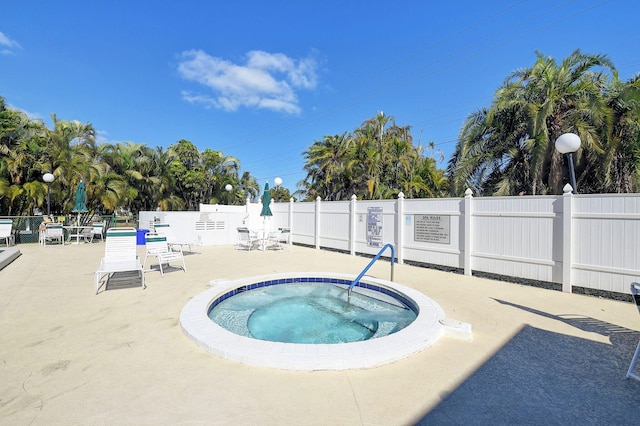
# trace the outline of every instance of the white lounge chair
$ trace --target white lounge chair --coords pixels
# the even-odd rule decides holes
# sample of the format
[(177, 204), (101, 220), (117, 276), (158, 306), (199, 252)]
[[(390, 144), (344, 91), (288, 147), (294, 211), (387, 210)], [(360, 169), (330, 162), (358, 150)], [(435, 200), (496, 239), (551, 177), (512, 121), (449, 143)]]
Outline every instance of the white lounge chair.
[(165, 235), (156, 233), (148, 233), (145, 235), (146, 253), (143, 265), (145, 268), (148, 257), (155, 257), (158, 262), (162, 278), (163, 276), (163, 264), (168, 264), (173, 261), (178, 261), (182, 262), (182, 268), (186, 273), (186, 266), (181, 246), (176, 246), (170, 247), (168, 243)]
[[(636, 349), (626, 376), (628, 378), (632, 378), (636, 380), (640, 381), (640, 376), (634, 373), (634, 371), (637, 362), (640, 355), (640, 342), (639, 342)], [(640, 283), (635, 282), (631, 284), (631, 292), (635, 302), (637, 308), (640, 314)]]
[(12, 231), (13, 223), (11, 219), (0, 219), (0, 241), (5, 240), (7, 247), (15, 243), (14, 238)]
[(42, 242), (44, 246), (49, 245), (56, 241), (63, 245), (64, 245), (64, 229), (62, 223), (56, 223), (52, 222), (46, 224), (43, 237)]
[(137, 234), (136, 228), (111, 228), (106, 232), (105, 247), (105, 255), (102, 259), (99, 267), (95, 274), (96, 282), (96, 295), (99, 291), (103, 278), (107, 277), (106, 282), (111, 274), (118, 272), (122, 272), (137, 271), (140, 275), (143, 289), (146, 288), (144, 277), (144, 271), (143, 266), (140, 262), (136, 252)]
[(261, 240), (254, 236), (248, 228), (242, 227), (237, 228), (238, 238), (236, 246), (236, 250), (244, 250), (249, 251), (253, 249)]
[(169, 223), (154, 223), (154, 231), (159, 234), (163, 234), (166, 236), (169, 246), (187, 246), (189, 251), (192, 252), (191, 246), (195, 243), (185, 241), (182, 239), (176, 237)]

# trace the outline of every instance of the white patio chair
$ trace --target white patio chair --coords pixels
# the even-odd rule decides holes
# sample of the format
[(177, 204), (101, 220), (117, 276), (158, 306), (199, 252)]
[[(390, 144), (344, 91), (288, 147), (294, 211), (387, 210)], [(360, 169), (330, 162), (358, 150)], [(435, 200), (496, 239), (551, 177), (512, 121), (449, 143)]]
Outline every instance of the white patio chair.
[(69, 226), (66, 228), (70, 231), (67, 237), (67, 241), (69, 244), (80, 243), (81, 239), (84, 243), (88, 243), (92, 241), (93, 235), (92, 228), (87, 226), (79, 226), (77, 227)]
[(104, 235), (105, 223), (103, 222), (97, 222), (92, 224), (90, 241), (88, 242), (93, 242), (93, 238), (99, 237), (103, 242), (104, 240)]
[(164, 275), (163, 268), (163, 264), (169, 265), (170, 262), (174, 261), (178, 261), (182, 262), (182, 268), (185, 272), (187, 271), (182, 249), (180, 246), (169, 246), (165, 235), (156, 233), (147, 233), (145, 236), (146, 252), (143, 269), (146, 265), (147, 258), (154, 257), (157, 259), (162, 278)]
[(101, 287), (101, 282), (104, 277), (107, 277), (106, 283), (112, 274), (118, 272), (124, 272), (137, 271), (141, 279), (143, 289), (146, 288), (143, 267), (139, 260), (136, 247), (137, 241), (137, 233), (136, 228), (111, 228), (106, 232), (105, 245), (105, 254), (95, 274), (96, 282), (96, 295)]
[(46, 224), (43, 237), (42, 242), (44, 246), (50, 245), (54, 242), (58, 242), (64, 246), (64, 230), (63, 225), (59, 223), (55, 223), (51, 222)]
[(238, 240), (237, 238), (236, 250), (244, 250), (249, 251), (253, 249), (261, 240), (254, 235), (248, 228), (240, 227), (237, 230)]
[(187, 246), (189, 252), (193, 252), (192, 251), (191, 247), (194, 243), (186, 241), (180, 238), (176, 237), (169, 223), (155, 223), (153, 226), (156, 233), (165, 235), (167, 239), (167, 243), (171, 246), (181, 246), (179, 247)]
[[(626, 378), (632, 378), (636, 380), (640, 381), (640, 376), (634, 373), (634, 371), (637, 362), (640, 355), (640, 341), (639, 341), (626, 376)], [(631, 284), (631, 292), (635, 302), (637, 308), (640, 314), (640, 283), (635, 282)]]
[(271, 248), (277, 250), (284, 250), (286, 245), (288, 244), (290, 233), (290, 228), (280, 228), (276, 231), (269, 233), (268, 243)]
[(15, 243), (14, 238), (12, 231), (13, 223), (11, 219), (0, 219), (0, 241), (5, 240), (7, 247)]

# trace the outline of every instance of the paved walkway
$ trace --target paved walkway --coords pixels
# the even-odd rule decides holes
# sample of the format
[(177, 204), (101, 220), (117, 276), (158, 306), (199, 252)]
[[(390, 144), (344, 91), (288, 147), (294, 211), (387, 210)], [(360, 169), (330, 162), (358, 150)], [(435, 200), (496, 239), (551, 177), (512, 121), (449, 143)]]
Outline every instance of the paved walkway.
[[(525, 424), (640, 425), (640, 382), (623, 378), (640, 335), (640, 318), (634, 304), (571, 294), (402, 265), (396, 266), (395, 281), (423, 292), (438, 302), (449, 317), (473, 324), (472, 342), (445, 335), (432, 347), (400, 361), (372, 369), (341, 371), (295, 372), (247, 366), (221, 359), (199, 349), (184, 336), (178, 324), (181, 309), (190, 298), (207, 288), (210, 279), (231, 279), (288, 271), (329, 271), (356, 274), (370, 261), (365, 258), (295, 246), (288, 252), (238, 252), (227, 246), (199, 248), (200, 253), (187, 256), (188, 273), (172, 269), (162, 279), (157, 271), (146, 274), (148, 288), (113, 288), (94, 295), (94, 274), (105, 247), (100, 242), (89, 245), (54, 247), (19, 245), (22, 256), (0, 271), (0, 425), (128, 425), (185, 424), (204, 425), (292, 425)], [(377, 262), (370, 274), (388, 280), (389, 263)]]

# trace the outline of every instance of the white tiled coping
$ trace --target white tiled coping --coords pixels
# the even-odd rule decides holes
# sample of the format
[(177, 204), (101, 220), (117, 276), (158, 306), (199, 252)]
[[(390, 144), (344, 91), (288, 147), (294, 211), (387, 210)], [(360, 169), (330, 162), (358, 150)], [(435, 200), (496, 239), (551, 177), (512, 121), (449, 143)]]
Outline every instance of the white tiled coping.
[(211, 288), (191, 299), (182, 310), (180, 317), (181, 327), (187, 337), (203, 349), (218, 356), (244, 364), (290, 370), (342, 370), (374, 367), (398, 360), (420, 351), (432, 345), (444, 332), (442, 321), (445, 317), (443, 310), (436, 302), (414, 289), (395, 283), (370, 277), (361, 278), (361, 282), (375, 285), (402, 294), (416, 305), (419, 311), (416, 319), (404, 329), (389, 335), (365, 341), (335, 344), (299, 344), (264, 341), (237, 335), (214, 323), (207, 315), (210, 305), (219, 297), (237, 288), (260, 282), (283, 278), (307, 277), (330, 278), (353, 280), (355, 276), (343, 274), (331, 274), (318, 272), (288, 273), (258, 276), (234, 281), (212, 281)]

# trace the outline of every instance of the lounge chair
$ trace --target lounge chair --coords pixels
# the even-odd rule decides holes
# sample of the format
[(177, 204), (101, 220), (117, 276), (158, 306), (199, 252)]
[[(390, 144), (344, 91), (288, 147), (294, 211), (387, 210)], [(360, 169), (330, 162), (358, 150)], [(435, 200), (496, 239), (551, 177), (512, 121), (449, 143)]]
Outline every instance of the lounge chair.
[(7, 247), (15, 243), (14, 238), (12, 231), (13, 223), (11, 219), (0, 219), (0, 241), (5, 240)]
[(236, 246), (236, 250), (244, 250), (249, 251), (253, 249), (261, 240), (254, 236), (248, 228), (242, 227), (238, 227), (237, 232), (238, 238)]
[[(626, 376), (626, 378), (632, 378), (636, 380), (640, 381), (640, 376), (634, 373), (634, 370), (637, 362), (640, 355), (640, 341), (639, 341)], [(640, 314), (640, 283), (635, 282), (631, 284), (631, 292), (635, 302), (637, 308)]]
[(48, 244), (50, 245), (54, 242), (58, 242), (64, 246), (64, 228), (62, 224), (58, 223), (51, 222), (46, 224), (43, 235), (42, 240), (43, 245), (45, 246)]
[(169, 265), (170, 262), (175, 261), (182, 262), (182, 268), (186, 273), (186, 266), (181, 246), (176, 246), (170, 247), (164, 234), (148, 233), (145, 235), (146, 253), (143, 265), (145, 268), (148, 257), (155, 257), (158, 262), (162, 278), (163, 276), (163, 264)]
[(181, 246), (179, 247), (187, 246), (189, 252), (193, 252), (192, 251), (191, 247), (194, 243), (182, 240), (183, 239), (178, 238), (174, 235), (173, 230), (170, 225), (171, 224), (165, 223), (154, 223), (154, 231), (159, 234), (163, 234), (166, 236), (169, 246)]
[(144, 277), (144, 269), (138, 258), (136, 249), (137, 239), (137, 233), (136, 228), (111, 228), (106, 232), (105, 247), (105, 255), (102, 259), (99, 267), (95, 274), (96, 282), (96, 295), (99, 291), (103, 278), (107, 277), (106, 282), (111, 274), (118, 272), (124, 272), (137, 271), (141, 279), (143, 289), (146, 288)]

